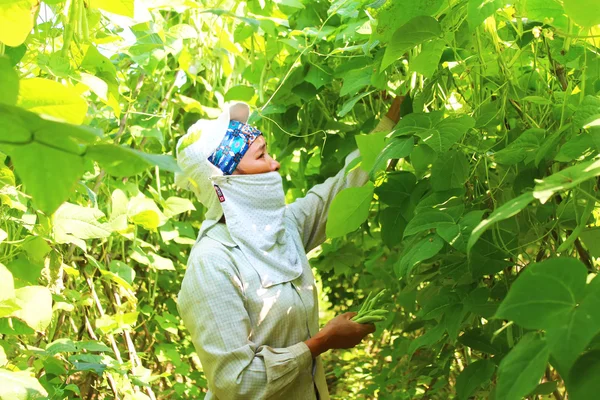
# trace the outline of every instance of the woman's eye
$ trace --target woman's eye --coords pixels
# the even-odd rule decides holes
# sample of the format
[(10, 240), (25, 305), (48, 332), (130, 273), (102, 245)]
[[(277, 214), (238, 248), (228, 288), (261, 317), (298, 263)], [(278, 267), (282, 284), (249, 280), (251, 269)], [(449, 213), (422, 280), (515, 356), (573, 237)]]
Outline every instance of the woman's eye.
[(265, 154), (264, 153), (260, 155), (259, 158), (264, 158)]

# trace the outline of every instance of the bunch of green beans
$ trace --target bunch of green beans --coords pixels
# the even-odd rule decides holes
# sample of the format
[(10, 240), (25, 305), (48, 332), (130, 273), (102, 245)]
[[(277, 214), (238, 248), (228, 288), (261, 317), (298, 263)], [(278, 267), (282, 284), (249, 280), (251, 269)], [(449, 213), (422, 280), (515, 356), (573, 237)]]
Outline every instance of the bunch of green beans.
[(382, 308), (376, 308), (378, 302), (386, 291), (383, 289), (374, 296), (372, 296), (373, 292), (370, 292), (357, 314), (351, 320), (358, 323), (372, 323), (381, 321), (385, 319), (385, 315), (389, 312)]

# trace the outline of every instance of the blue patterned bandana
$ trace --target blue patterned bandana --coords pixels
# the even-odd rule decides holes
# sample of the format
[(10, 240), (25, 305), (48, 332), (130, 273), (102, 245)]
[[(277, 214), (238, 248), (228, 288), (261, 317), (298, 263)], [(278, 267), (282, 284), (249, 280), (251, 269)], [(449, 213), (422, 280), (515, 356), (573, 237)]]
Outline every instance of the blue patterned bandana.
[(217, 149), (209, 156), (208, 161), (214, 165), (222, 171), (224, 175), (231, 175), (235, 170), (246, 152), (255, 139), (262, 134), (257, 128), (239, 121), (231, 120), (224, 137)]

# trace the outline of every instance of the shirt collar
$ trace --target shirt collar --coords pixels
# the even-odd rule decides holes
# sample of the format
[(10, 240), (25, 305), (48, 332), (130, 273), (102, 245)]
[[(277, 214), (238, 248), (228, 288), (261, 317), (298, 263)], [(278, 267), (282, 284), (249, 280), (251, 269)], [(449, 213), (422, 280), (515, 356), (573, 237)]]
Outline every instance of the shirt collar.
[(209, 237), (223, 244), (228, 247), (237, 247), (237, 246), (231, 237), (226, 225), (222, 223), (217, 223), (209, 229), (205, 234)]

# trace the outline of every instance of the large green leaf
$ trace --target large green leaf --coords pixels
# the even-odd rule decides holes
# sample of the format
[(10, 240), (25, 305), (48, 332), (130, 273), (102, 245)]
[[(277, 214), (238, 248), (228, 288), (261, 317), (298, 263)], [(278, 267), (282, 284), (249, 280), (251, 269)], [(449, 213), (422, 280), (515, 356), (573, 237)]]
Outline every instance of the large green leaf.
[(545, 203), (551, 196), (558, 192), (570, 189), (589, 179), (600, 175), (600, 159), (586, 161), (564, 169), (540, 181), (538, 181), (534, 188), (533, 195), (535, 198), (539, 199), (541, 203)]
[(577, 307), (579, 300), (584, 292), (587, 273), (586, 267), (578, 259), (558, 257), (549, 259), (539, 263), (528, 265), (513, 284), (504, 300), (500, 305), (496, 314), (497, 318), (508, 319), (528, 329), (546, 329), (558, 321), (562, 320)]
[(28, 372), (24, 371), (12, 371), (4, 368), (0, 368), (0, 398), (3, 400), (31, 400), (47, 398), (48, 394), (44, 388), (34, 376)]
[(387, 47), (382, 60), (381, 66), (381, 70), (385, 69), (404, 54), (408, 50), (428, 40), (441, 36), (442, 31), (440, 25), (436, 19), (428, 16), (417, 16), (395, 31)]
[(22, 146), (15, 146), (8, 152), (12, 157), (16, 171), (25, 185), (27, 192), (32, 195), (34, 202), (39, 209), (49, 214), (53, 213), (68, 197), (72, 192), (78, 180), (84, 172), (84, 164), (83, 157), (55, 148), (33, 142)]
[(496, 162), (500, 164), (513, 165), (525, 160), (529, 157), (532, 161), (535, 157), (536, 153), (539, 149), (544, 139), (545, 130), (541, 129), (529, 129), (522, 133), (521, 133), (517, 139), (505, 148), (495, 153), (493, 157)]
[(346, 188), (337, 194), (330, 207), (326, 228), (326, 235), (331, 238), (342, 236), (355, 230), (367, 219), (374, 190), (374, 185), (369, 181), (364, 187)]
[(461, 152), (457, 150), (452, 150), (440, 155), (433, 164), (432, 169), (431, 184), (434, 190), (439, 191), (444, 191), (463, 187), (469, 176), (469, 163), (465, 155)]
[(467, 19), (470, 29), (473, 30), (483, 23), (485, 19), (491, 16), (498, 8), (502, 7), (506, 0), (469, 0), (468, 7), (468, 12)]
[(431, 234), (410, 246), (403, 252), (402, 256), (395, 266), (396, 275), (400, 278), (403, 277), (408, 276), (414, 267), (421, 262), (431, 258), (440, 252), (444, 245), (444, 241), (436, 234)]
[(490, 360), (484, 359), (473, 362), (466, 367), (456, 379), (456, 384), (457, 400), (468, 400), (478, 388), (489, 382), (495, 370), (495, 364)]
[(498, 369), (496, 393), (495, 399), (499, 400), (520, 400), (536, 388), (546, 368), (549, 356), (549, 352), (544, 339), (540, 338), (536, 333), (529, 333), (522, 337), (518, 344), (514, 347), (508, 355), (502, 359)]
[(385, 137), (388, 132), (379, 132), (366, 135), (356, 135), (355, 138), (357, 144), (362, 158), (361, 167), (364, 171), (368, 172), (372, 170), (378, 156), (385, 146)]
[(18, 96), (19, 86), (19, 82), (17, 73), (12, 67), (9, 59), (5, 56), (0, 56), (0, 87), (2, 87), (2, 91), (0, 91), (0, 104), (15, 105)]
[(46, 115), (77, 125), (82, 124), (86, 115), (88, 107), (87, 103), (74, 88), (63, 85), (58, 82), (47, 79), (39, 78), (21, 79), (17, 104), (25, 109), (39, 114)]
[(39, 6), (39, 2), (35, 0), (2, 0), (0, 3), (0, 25), (3, 29), (0, 29), (0, 41), (9, 46), (18, 46), (23, 43), (33, 28), (35, 11)]
[(53, 228), (55, 241), (58, 243), (75, 243), (84, 249), (86, 248), (84, 240), (98, 238), (109, 237), (113, 229), (107, 224), (98, 221), (106, 216), (101, 210), (95, 208), (85, 207), (70, 203), (64, 203), (58, 208), (53, 217)]
[(569, 400), (587, 400), (596, 398), (600, 390), (600, 379), (597, 378), (600, 376), (600, 350), (596, 349), (585, 354), (578, 359), (568, 374), (568, 376), (565, 380), (569, 396)]
[(519, 196), (510, 200), (492, 212), (489, 217), (481, 221), (473, 230), (469, 239), (467, 247), (467, 252), (471, 249), (484, 232), (494, 224), (517, 214), (533, 201), (534, 197), (532, 192), (527, 192)]
[(179, 168), (173, 158), (168, 155), (149, 154), (124, 146), (118, 146), (110, 144), (96, 144), (88, 148), (86, 156), (98, 162), (109, 174), (120, 177), (124, 177), (138, 174), (150, 167), (155, 165), (164, 170), (172, 172), (178, 172)]
[[(374, 33), (374, 38), (386, 43), (390, 40), (395, 31), (411, 19), (418, 16), (430, 16), (435, 14), (440, 8), (444, 4), (444, 0), (422, 0), (418, 1), (410, 0), (395, 0), (393, 1), (387, 1), (384, 6), (380, 7), (378, 10), (376, 31)], [(370, 5), (374, 7), (375, 2)]]
[(21, 308), (13, 313), (14, 316), (26, 322), (32, 328), (40, 332), (44, 331), (50, 323), (52, 318), (52, 295), (48, 288), (41, 286), (27, 286), (15, 290), (15, 294), (17, 302)]
[(564, 0), (564, 7), (568, 16), (581, 26), (588, 28), (600, 24), (600, 2), (593, 0)]
[(442, 153), (446, 152), (459, 140), (464, 136), (469, 129), (474, 127), (475, 121), (472, 117), (465, 115), (462, 116), (446, 118), (435, 124), (433, 128), (419, 131), (415, 134), (420, 137), (422, 141), (438, 153)]
[(562, 4), (556, 0), (528, 0), (523, 3), (525, 14), (531, 20), (543, 22), (548, 21), (554, 26), (564, 29), (568, 27), (568, 22)]
[(225, 101), (238, 100), (247, 102), (251, 100), (255, 93), (254, 87), (243, 85), (239, 85), (233, 87), (229, 89), (225, 95)]
[(411, 61), (410, 65), (412, 69), (426, 77), (431, 77), (438, 67), (441, 57), (446, 45), (444, 40), (439, 39), (437, 40), (433, 40), (422, 45), (421, 53)]
[(379, 220), (381, 224), (381, 234), (383, 242), (390, 248), (398, 244), (402, 241), (403, 233), (406, 226), (406, 222), (402, 215), (403, 210), (399, 207), (388, 207), (381, 211)]
[(585, 295), (579, 304), (567, 315), (565, 319), (556, 319), (553, 325), (547, 329), (547, 339), (549, 348), (554, 358), (565, 371), (569, 370), (575, 361), (586, 348), (594, 336), (600, 332), (600, 279), (595, 277), (589, 285), (585, 288)]
[(385, 167), (386, 161), (393, 159), (401, 159), (409, 156), (414, 146), (414, 137), (406, 137), (404, 138), (393, 138), (387, 142), (385, 147), (377, 157), (370, 172), (371, 176), (372, 175), (379, 170)]
[(404, 236), (409, 236), (431, 229), (435, 229), (446, 226), (455, 224), (454, 218), (442, 211), (427, 211), (425, 212), (419, 213), (409, 221), (404, 232)]
[(377, 187), (375, 191), (380, 201), (386, 204), (394, 206), (400, 206), (406, 198), (410, 197), (416, 184), (416, 177), (411, 173), (407, 171), (400, 171), (387, 174), (387, 180), (382, 185)]

